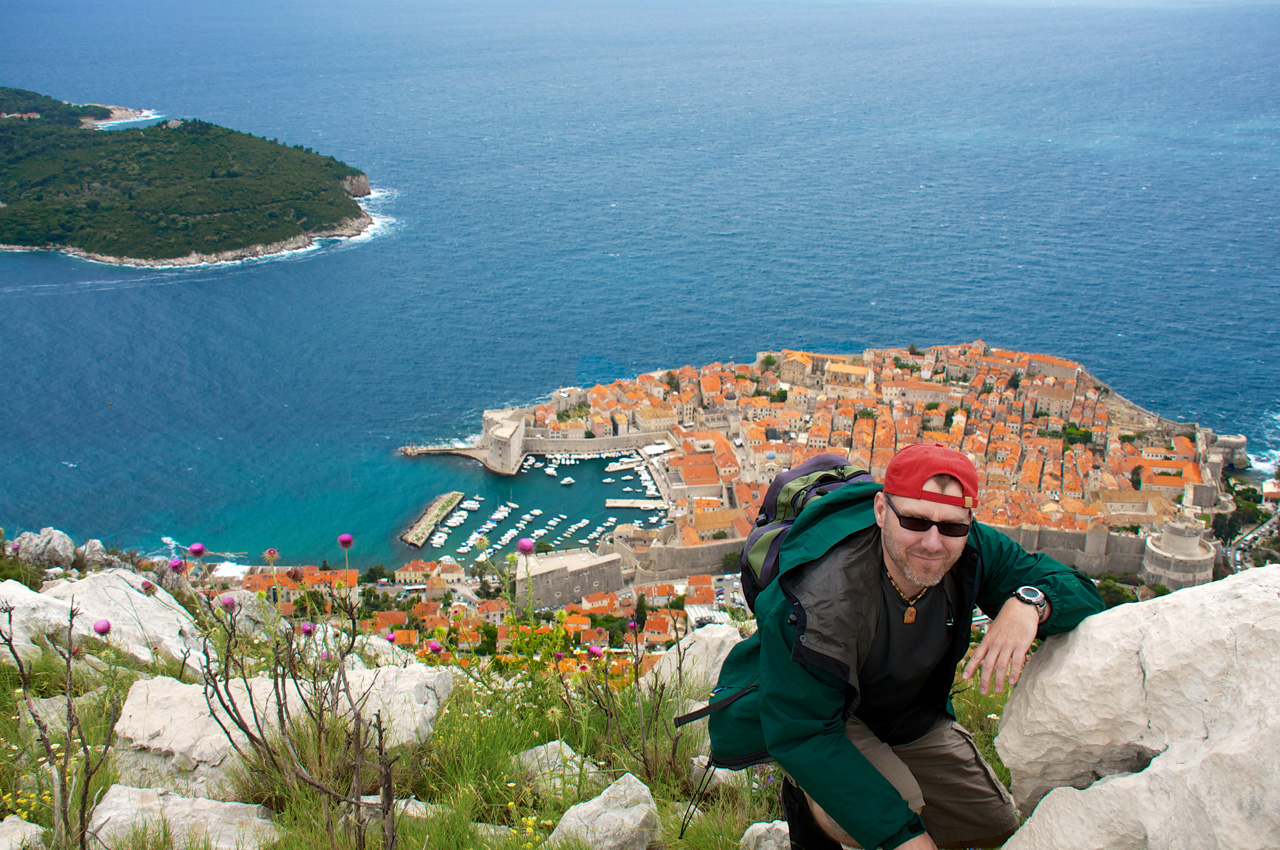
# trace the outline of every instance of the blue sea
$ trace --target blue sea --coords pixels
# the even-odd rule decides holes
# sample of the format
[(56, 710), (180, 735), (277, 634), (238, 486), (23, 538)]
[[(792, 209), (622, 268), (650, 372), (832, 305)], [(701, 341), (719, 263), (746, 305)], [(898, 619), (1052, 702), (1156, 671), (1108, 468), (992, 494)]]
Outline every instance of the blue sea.
[(395, 447), (475, 435), (483, 408), (529, 402), (557, 388), (793, 347), (829, 352), (974, 341), (1074, 358), (1126, 397), (1164, 415), (1247, 436), (1256, 462), (1273, 469), (1280, 442), (1280, 6), (812, 2), (539, 0), (386, 0), (376, 3), (215, 0), (0, 0), (0, 82), (69, 100), (151, 108), (168, 118), (198, 118), (331, 154), (369, 173), (379, 225), (374, 235), (282, 258), (187, 270), (121, 269), (44, 253), (0, 253), (0, 523), (9, 533), (52, 525), (75, 535), (155, 552), (163, 535), (250, 557), (273, 545), (291, 562), (343, 559), (336, 535), (353, 533), (352, 566), (397, 565), (412, 553), (394, 538), (436, 493), (452, 489), (599, 521), (606, 515), (598, 470), (567, 488), (542, 475), (500, 479), (466, 459), (401, 460)]

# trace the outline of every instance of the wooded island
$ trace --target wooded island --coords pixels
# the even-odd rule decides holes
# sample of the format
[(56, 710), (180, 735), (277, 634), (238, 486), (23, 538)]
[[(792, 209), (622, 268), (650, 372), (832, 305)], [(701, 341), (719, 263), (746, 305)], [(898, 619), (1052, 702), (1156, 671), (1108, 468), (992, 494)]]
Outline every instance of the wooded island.
[(197, 120), (167, 121), (144, 127), (97, 132), (92, 125), (111, 116), (108, 107), (69, 104), (32, 92), (0, 86), (0, 246), (64, 250), (101, 261), (152, 264), (183, 264), (236, 259), (303, 247), (318, 237), (358, 234), (372, 222), (353, 198), (369, 194), (367, 177), (356, 168), (298, 145), (291, 146)]

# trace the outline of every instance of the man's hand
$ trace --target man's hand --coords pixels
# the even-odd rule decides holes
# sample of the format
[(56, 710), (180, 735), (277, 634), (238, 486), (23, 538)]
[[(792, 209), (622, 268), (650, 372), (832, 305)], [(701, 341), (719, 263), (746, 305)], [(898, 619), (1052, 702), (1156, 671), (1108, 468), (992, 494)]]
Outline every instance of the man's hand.
[(989, 625), (986, 634), (961, 674), (965, 680), (970, 679), (981, 665), (980, 691), (984, 696), (988, 693), (993, 674), (996, 692), (1003, 692), (1007, 672), (1009, 685), (1017, 684), (1027, 653), (1036, 635), (1039, 623), (1039, 611), (1035, 606), (1010, 598), (1003, 606), (997, 617)]

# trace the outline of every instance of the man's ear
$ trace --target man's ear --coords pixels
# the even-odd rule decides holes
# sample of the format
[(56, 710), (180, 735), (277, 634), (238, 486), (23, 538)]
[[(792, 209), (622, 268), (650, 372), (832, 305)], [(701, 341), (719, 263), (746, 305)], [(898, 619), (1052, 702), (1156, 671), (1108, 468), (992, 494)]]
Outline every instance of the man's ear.
[(874, 497), (874, 513), (877, 525), (882, 529), (884, 528), (885, 518), (887, 508), (883, 492), (877, 492)]

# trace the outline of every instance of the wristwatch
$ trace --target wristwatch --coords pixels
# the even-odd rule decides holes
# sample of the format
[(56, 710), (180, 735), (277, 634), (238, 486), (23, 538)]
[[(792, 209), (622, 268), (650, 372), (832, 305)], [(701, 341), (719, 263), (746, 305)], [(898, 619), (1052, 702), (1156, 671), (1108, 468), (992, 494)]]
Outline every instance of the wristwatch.
[(1034, 586), (1021, 586), (1012, 593), (1010, 597), (1033, 606), (1037, 607), (1039, 622), (1044, 623), (1048, 616), (1048, 601), (1046, 595), (1038, 588)]

